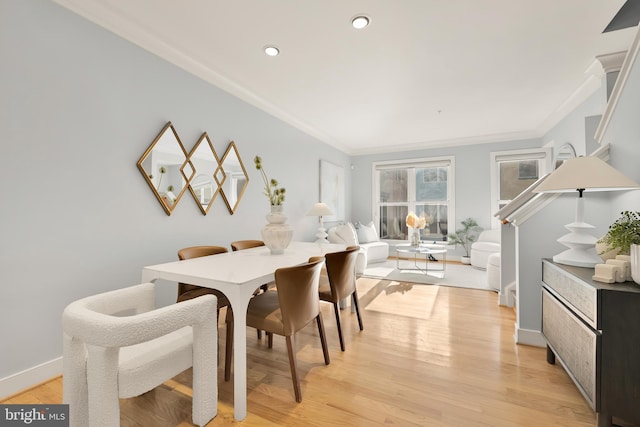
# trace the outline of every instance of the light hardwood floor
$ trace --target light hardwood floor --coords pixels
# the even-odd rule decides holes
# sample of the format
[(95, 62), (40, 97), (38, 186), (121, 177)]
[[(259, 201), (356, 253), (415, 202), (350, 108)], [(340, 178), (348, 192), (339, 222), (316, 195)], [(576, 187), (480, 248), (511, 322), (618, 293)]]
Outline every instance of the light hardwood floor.
[[(275, 336), (273, 349), (268, 349), (264, 338), (259, 341), (254, 333), (248, 333), (248, 417), (240, 424), (250, 426), (510, 426), (596, 426), (595, 415), (560, 365), (547, 365), (545, 349), (513, 344), (515, 316), (513, 309), (498, 306), (496, 292), (420, 285), (360, 278), (358, 284), (365, 331), (359, 331), (355, 316), (347, 307), (342, 314), (347, 351), (340, 351), (332, 305), (322, 303), (322, 311), (330, 349), (331, 365), (325, 366), (314, 322), (303, 330), (296, 342), (299, 371), (302, 383), (303, 402), (297, 405), (294, 398), (285, 343), (283, 338)], [(137, 398), (121, 400), (121, 426), (191, 426), (191, 384), (189, 370), (157, 388)], [(57, 378), (2, 402), (4, 403), (60, 403), (62, 399), (62, 379)], [(223, 380), (223, 367), (220, 363), (218, 416), (207, 426), (233, 425), (233, 385)], [(224, 327), (221, 323), (220, 334), (221, 355), (224, 347)]]

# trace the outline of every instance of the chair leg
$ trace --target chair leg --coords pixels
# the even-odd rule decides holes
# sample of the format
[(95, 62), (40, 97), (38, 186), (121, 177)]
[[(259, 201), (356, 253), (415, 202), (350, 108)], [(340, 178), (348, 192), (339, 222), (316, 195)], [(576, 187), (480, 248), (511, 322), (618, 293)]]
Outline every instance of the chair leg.
[(316, 318), (316, 319), (322, 347), (324, 356), (325, 364), (328, 365), (330, 364), (330, 360), (329, 355), (327, 343), (324, 327), (323, 320), (320, 312)]
[(340, 346), (342, 351), (345, 351), (345, 346), (341, 327), (340, 312), (339, 303), (333, 303), (337, 326), (339, 336)]
[(273, 345), (273, 333), (269, 332), (266, 332), (268, 340), (268, 348), (270, 348), (271, 349)]
[(286, 340), (289, 358), (291, 372), (296, 402), (301, 403), (302, 399), (300, 388), (300, 383), (297, 372), (297, 366), (295, 353), (293, 336), (286, 336)]
[(359, 325), (359, 328), (362, 332), (363, 328), (363, 324), (359, 308), (359, 301), (358, 297), (357, 292), (358, 291), (354, 290), (352, 297), (353, 304), (356, 312)]
[[(268, 289), (268, 284), (264, 284), (260, 286), (259, 290), (263, 291), (261, 292), (266, 292)], [(257, 329), (257, 338), (259, 341), (262, 337), (262, 331), (259, 329)], [(256, 294), (258, 293), (257, 291)]]
[[(232, 314), (227, 316), (226, 321), (226, 332), (225, 355), (225, 374), (224, 372), (225, 381), (229, 381), (231, 374), (232, 357), (233, 347), (233, 330), (234, 324)], [(230, 306), (227, 310), (231, 310)]]

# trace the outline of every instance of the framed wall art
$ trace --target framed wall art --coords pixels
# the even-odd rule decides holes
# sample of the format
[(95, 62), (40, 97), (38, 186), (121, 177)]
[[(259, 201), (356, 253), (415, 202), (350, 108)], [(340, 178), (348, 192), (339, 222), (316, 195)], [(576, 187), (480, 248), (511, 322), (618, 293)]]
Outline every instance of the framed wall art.
[(345, 179), (343, 167), (324, 160), (320, 160), (320, 201), (325, 203), (334, 213), (334, 215), (324, 217), (324, 221), (341, 221), (345, 219)]

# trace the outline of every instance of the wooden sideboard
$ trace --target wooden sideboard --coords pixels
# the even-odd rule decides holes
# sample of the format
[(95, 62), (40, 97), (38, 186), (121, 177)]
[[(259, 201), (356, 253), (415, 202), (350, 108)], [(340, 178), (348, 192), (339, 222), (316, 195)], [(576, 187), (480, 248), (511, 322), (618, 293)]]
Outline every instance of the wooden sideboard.
[(556, 360), (560, 362), (590, 405), (597, 413), (598, 427), (612, 426), (612, 416), (631, 423), (640, 423), (640, 285), (630, 282), (607, 284), (591, 280), (595, 269), (563, 265), (544, 259), (542, 263), (542, 332), (547, 342), (547, 361), (553, 364)]

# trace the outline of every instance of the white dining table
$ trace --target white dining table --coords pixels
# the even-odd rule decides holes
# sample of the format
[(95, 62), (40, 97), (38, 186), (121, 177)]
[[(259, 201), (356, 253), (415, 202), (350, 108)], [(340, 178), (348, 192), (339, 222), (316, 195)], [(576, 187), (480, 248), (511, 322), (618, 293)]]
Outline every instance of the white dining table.
[(263, 284), (274, 281), (275, 269), (306, 263), (310, 257), (343, 250), (347, 247), (342, 244), (299, 242), (292, 242), (285, 250), (283, 254), (272, 255), (266, 246), (196, 258), (154, 265), (144, 267), (142, 273), (142, 283), (153, 282), (159, 279), (196, 285), (220, 290), (227, 296), (234, 314), (234, 371), (233, 375), (234, 385), (234, 418), (243, 421), (247, 412), (246, 392), (247, 388), (246, 377), (247, 372), (246, 355), (246, 314), (249, 301), (256, 289)]

